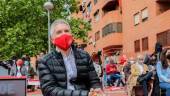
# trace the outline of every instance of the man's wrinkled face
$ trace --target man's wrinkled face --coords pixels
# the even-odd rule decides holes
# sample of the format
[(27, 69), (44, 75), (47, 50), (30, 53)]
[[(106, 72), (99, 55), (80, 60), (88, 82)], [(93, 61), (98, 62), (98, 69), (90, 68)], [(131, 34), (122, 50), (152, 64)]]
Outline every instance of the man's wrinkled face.
[(58, 37), (59, 37), (64, 34), (70, 34), (71, 35), (70, 27), (68, 25), (64, 24), (57, 24), (55, 27), (54, 32), (52, 32), (51, 37), (52, 41), (53, 40)]

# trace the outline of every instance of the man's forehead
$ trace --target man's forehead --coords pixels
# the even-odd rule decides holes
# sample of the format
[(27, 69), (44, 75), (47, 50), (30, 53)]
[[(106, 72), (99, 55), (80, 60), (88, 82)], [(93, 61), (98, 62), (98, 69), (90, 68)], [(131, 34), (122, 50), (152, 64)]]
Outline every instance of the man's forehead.
[(64, 23), (59, 23), (61, 24), (57, 24), (56, 23), (55, 28), (62, 27), (60, 26), (67, 28), (71, 29), (70, 28), (70, 26)]

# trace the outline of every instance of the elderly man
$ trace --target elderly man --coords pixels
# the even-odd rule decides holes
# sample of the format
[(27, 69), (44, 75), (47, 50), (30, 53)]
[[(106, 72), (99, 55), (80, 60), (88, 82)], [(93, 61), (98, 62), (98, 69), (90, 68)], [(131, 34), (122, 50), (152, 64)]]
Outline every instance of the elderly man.
[(56, 49), (54, 50), (50, 53), (44, 56), (43, 58), (38, 65), (39, 75), (42, 92), (44, 96), (98, 96), (93, 94), (95, 94), (100, 91), (100, 92), (102, 91), (98, 88), (101, 88), (101, 84), (98, 77), (96, 73), (91, 59), (88, 53), (82, 50), (77, 49), (73, 44), (73, 38), (71, 34), (71, 30), (69, 25), (66, 21), (62, 20), (55, 20), (51, 26), (51, 40)]

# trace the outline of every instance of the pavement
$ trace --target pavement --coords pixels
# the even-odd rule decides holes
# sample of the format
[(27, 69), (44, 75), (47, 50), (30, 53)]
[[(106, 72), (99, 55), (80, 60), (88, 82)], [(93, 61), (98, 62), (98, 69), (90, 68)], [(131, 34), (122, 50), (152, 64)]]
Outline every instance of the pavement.
[[(104, 90), (105, 96), (127, 96), (127, 95), (125, 87), (107, 87), (109, 88), (104, 88)], [(28, 92), (27, 96), (43, 96), (41, 93), (40, 89), (35, 90), (37, 91), (32, 92)]]

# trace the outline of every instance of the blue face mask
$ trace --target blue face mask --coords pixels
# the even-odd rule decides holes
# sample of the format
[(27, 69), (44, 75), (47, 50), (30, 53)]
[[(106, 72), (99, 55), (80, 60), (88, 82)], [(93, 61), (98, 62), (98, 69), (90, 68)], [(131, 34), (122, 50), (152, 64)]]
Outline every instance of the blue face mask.
[(25, 61), (24, 64), (25, 66), (29, 66), (29, 61)]

